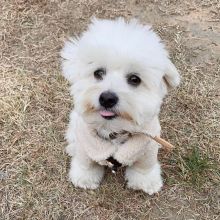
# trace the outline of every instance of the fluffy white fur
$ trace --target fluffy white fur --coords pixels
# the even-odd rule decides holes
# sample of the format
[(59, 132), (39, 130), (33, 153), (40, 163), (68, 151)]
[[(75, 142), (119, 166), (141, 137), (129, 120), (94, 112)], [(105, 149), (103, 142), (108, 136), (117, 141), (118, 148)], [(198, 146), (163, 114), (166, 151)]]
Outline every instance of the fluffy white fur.
[[(68, 154), (72, 157), (71, 167), (69, 175), (73, 184), (78, 187), (96, 189), (99, 185), (104, 173), (103, 165), (108, 157), (112, 156), (117, 160), (127, 167), (126, 174), (126, 178), (128, 182), (128, 187), (135, 189), (140, 189), (150, 194), (157, 192), (161, 189), (162, 185), (160, 166), (157, 159), (157, 155), (159, 146), (156, 142), (143, 135), (135, 135), (128, 139), (125, 143), (121, 144), (119, 140), (106, 141), (94, 134), (94, 130), (104, 137), (109, 135), (109, 133), (125, 130), (132, 133), (136, 131), (145, 131), (152, 135), (160, 136), (160, 124), (158, 118), (162, 101), (168, 90), (167, 87), (174, 87), (178, 85), (180, 81), (179, 75), (175, 67), (170, 60), (167, 52), (158, 35), (154, 33), (150, 26), (143, 25), (134, 20), (126, 22), (121, 18), (114, 20), (103, 20), (93, 19), (87, 30), (79, 38), (71, 39), (66, 43), (61, 53), (63, 60), (62, 67), (64, 76), (68, 79), (71, 84), (71, 92), (74, 102), (74, 108), (70, 116), (70, 121), (66, 137), (69, 144), (66, 149)], [(100, 116), (99, 109), (100, 111), (99, 97), (101, 93), (108, 90), (112, 91), (118, 95), (120, 101), (114, 109), (118, 114), (117, 118), (111, 120), (107, 120)], [(137, 73), (143, 82), (137, 87), (133, 87), (127, 83), (126, 75), (130, 73)], [(98, 81), (94, 77), (94, 71), (101, 67), (106, 69), (106, 74), (102, 81)]]

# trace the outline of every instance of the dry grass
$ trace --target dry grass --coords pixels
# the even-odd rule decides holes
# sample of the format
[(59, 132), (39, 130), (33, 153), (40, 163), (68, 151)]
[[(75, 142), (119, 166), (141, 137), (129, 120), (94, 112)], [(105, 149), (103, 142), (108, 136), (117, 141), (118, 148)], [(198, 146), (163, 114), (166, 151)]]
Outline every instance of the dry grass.
[[(191, 1), (157, 1), (149, 0), (144, 1), (120, 0), (115, 1), (99, 0), (78, 1), (60, 0), (0, 0), (0, 39), (0, 127), (0, 182), (0, 219), (182, 219), (220, 219), (220, 213), (220, 188), (219, 183), (220, 157), (219, 138), (220, 128), (219, 124), (220, 54), (220, 6), (217, 0)], [(127, 18), (136, 16), (144, 22), (151, 23), (167, 44), (174, 62), (180, 70), (183, 78), (182, 85), (166, 99), (161, 116), (163, 136), (176, 145), (176, 149), (170, 155), (161, 150), (160, 157), (164, 172), (165, 185), (162, 192), (151, 197), (146, 195), (142, 192), (124, 189), (123, 170), (115, 176), (108, 173), (100, 189), (93, 191), (86, 191), (74, 188), (67, 180), (67, 169), (69, 165), (69, 159), (64, 152), (65, 142), (63, 137), (71, 105), (71, 101), (67, 88), (67, 84), (60, 74), (59, 51), (66, 36), (79, 34), (93, 15), (106, 18), (112, 18), (118, 16), (123, 16)]]

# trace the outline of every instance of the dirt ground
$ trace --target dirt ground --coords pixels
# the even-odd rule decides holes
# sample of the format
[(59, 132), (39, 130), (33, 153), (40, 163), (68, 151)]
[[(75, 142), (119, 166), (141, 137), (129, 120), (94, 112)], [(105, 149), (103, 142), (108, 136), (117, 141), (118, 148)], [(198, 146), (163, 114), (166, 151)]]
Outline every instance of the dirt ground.
[[(220, 30), (220, 5), (218, 0), (194, 0), (190, 1), (172, 0), (112, 0), (0, 0), (0, 219), (8, 220), (15, 219), (147, 219), (220, 219), (220, 141), (219, 137), (220, 131)], [(64, 139), (64, 134), (68, 121), (68, 115), (72, 105), (67, 83), (61, 75), (59, 53), (64, 41), (68, 36), (77, 35), (84, 30), (92, 15), (101, 18), (111, 18), (122, 16), (128, 19), (134, 17), (138, 18), (144, 23), (151, 23), (167, 45), (172, 59), (182, 75), (182, 82), (180, 87), (172, 92), (166, 99), (162, 110), (161, 117), (163, 136), (176, 146), (175, 150), (169, 154), (161, 149), (159, 158), (163, 168), (164, 186), (161, 192), (153, 196), (149, 196), (140, 191), (134, 191), (126, 189), (122, 170), (115, 176), (108, 171), (100, 188), (94, 191), (77, 189), (67, 180), (67, 172), (69, 165), (69, 159), (64, 150), (66, 143)]]

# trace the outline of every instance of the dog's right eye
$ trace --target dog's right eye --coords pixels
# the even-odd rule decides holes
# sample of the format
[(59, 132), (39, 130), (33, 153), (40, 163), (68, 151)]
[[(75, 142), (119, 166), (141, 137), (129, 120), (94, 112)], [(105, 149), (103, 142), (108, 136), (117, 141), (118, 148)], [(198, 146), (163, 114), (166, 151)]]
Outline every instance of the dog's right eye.
[(104, 75), (106, 74), (106, 70), (104, 68), (100, 68), (95, 71), (94, 72), (94, 77), (98, 80), (102, 80)]
[(140, 77), (135, 74), (130, 74), (127, 76), (127, 80), (128, 84), (129, 84), (136, 87), (141, 83), (141, 81)]

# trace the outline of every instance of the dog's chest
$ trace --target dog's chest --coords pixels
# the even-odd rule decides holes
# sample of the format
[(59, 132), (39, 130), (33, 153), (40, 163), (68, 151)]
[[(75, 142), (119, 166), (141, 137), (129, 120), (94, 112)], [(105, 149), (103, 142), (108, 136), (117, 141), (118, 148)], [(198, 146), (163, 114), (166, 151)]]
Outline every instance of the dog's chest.
[(106, 141), (108, 141), (112, 143), (114, 145), (119, 145), (123, 144), (132, 136), (131, 133), (130, 133), (126, 131), (113, 132), (105, 129), (99, 129), (101, 130), (96, 130), (97, 136), (102, 139)]

